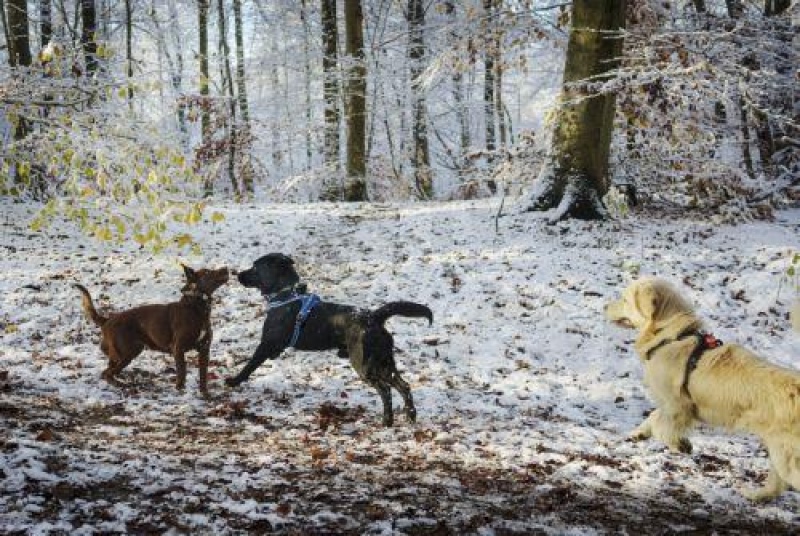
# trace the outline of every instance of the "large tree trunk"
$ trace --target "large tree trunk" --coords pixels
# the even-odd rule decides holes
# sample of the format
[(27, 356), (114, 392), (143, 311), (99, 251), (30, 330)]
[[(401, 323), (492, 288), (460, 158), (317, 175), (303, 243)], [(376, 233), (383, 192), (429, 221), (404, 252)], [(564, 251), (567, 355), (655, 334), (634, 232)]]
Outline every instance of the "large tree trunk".
[(97, 49), (97, 16), (94, 0), (81, 0), (81, 17), (82, 23), (81, 42), (84, 54), (86, 73), (87, 77), (91, 77), (95, 75), (98, 66)]
[(430, 165), (426, 104), (424, 90), (420, 86), (419, 81), (424, 69), (423, 63), (425, 54), (424, 35), (424, 6), (422, 0), (408, 0), (408, 12), (409, 36), (408, 53), (410, 65), (411, 88), (412, 94), (412, 132), (414, 151), (412, 159), (415, 170), (415, 184), (418, 194), (423, 198), (429, 198), (433, 197), (432, 176)]
[(616, 66), (622, 50), (622, 36), (611, 33), (625, 28), (625, 0), (573, 0), (572, 23), (567, 51), (562, 92), (551, 148), (546, 161), (536, 181), (526, 209), (538, 211), (556, 209), (554, 220), (572, 217), (582, 219), (597, 219), (605, 217), (606, 213), (601, 200), (609, 185), (608, 164), (615, 106), (614, 94), (588, 94), (584, 84), (590, 79), (595, 83), (608, 79)]
[(337, 5), (336, 0), (321, 0), (322, 39), (323, 53), (323, 66), (324, 138), (323, 149), (325, 166), (336, 175), (340, 167), (339, 153), (340, 149), (340, 137), (339, 86), (337, 69), (338, 59), (338, 51)]
[(363, 34), (363, 13), (361, 0), (345, 0), (345, 16), (346, 50), (348, 61), (346, 93), (347, 149), (346, 181), (344, 195), (345, 201), (363, 201), (367, 199), (366, 184), (366, 69)]
[(15, 67), (19, 66), (24, 67), (30, 66), (32, 61), (29, 38), (29, 26), (27, 6), (27, 0), (8, 0), (6, 7), (7, 8), (9, 63), (11, 67)]

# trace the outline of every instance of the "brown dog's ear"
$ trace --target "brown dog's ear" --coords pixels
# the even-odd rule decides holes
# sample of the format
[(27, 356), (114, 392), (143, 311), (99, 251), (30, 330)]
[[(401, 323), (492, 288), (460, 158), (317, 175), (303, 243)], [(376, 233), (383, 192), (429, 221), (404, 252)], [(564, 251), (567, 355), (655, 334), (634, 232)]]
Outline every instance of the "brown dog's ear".
[(196, 271), (184, 264), (182, 262), (181, 265), (184, 271), (185, 277), (186, 275), (187, 280), (192, 280), (194, 279), (196, 275)]

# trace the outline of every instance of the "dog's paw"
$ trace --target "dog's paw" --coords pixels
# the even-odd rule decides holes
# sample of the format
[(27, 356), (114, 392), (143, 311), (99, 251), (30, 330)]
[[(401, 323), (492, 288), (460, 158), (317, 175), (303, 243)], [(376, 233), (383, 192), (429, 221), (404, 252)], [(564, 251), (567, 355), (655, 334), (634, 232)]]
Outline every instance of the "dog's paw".
[(690, 441), (686, 438), (681, 438), (677, 445), (677, 451), (684, 454), (691, 454), (693, 450), (693, 447)]
[(646, 433), (639, 430), (635, 430), (626, 437), (626, 441), (631, 442), (639, 442), (650, 438), (651, 434)]
[(230, 387), (234, 387), (238, 386), (240, 382), (239, 382), (234, 378), (228, 377), (230, 378), (225, 378), (224, 382), (226, 386)]
[(742, 490), (741, 492), (744, 497), (753, 502), (763, 503), (773, 499), (779, 494), (773, 490), (766, 487), (762, 487), (760, 488), (747, 488)]

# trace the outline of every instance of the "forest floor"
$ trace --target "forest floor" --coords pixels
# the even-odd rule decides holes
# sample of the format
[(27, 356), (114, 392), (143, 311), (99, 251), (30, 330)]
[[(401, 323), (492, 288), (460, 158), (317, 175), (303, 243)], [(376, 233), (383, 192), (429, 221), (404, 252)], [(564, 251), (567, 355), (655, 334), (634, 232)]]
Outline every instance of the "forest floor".
[[(739, 492), (762, 482), (767, 472), (766, 454), (755, 438), (703, 427), (692, 434), (693, 455), (675, 455), (656, 441), (633, 443), (624, 438), (652, 407), (641, 384), (641, 368), (632, 349), (633, 333), (606, 323), (602, 307), (637, 275), (658, 274), (682, 288), (720, 340), (741, 342), (774, 362), (800, 368), (800, 334), (791, 331), (787, 313), (798, 292), (786, 271), (800, 246), (800, 210), (781, 212), (775, 221), (725, 225), (690, 219), (655, 221), (640, 215), (617, 222), (548, 224), (541, 215), (509, 214), (496, 221), (497, 200), (405, 205), (338, 205), (218, 206), (226, 220), (195, 229), (202, 254), (151, 254), (141, 249), (91, 242), (65, 223), (40, 234), (28, 230), (29, 207), (3, 203), (0, 237), (0, 334), (0, 533), (7, 534), (497, 534), (800, 534), (800, 492), (789, 492), (767, 504), (750, 504)], [(195, 366), (190, 366), (186, 392), (176, 392), (174, 364), (168, 356), (146, 351), (121, 375), (127, 386), (114, 388), (99, 379), (106, 363), (97, 345), (99, 331), (84, 318), (73, 282), (86, 284), (100, 306), (113, 310), (176, 299), (183, 280), (178, 260), (193, 266), (244, 268), (270, 250), (291, 254), (309, 288), (327, 300), (372, 308), (398, 298), (426, 303), (434, 310), (435, 324), (397, 317), (386, 323), (395, 336), (397, 364), (411, 385), (419, 415), (412, 425), (399, 412), (393, 429), (381, 427), (379, 399), (334, 352), (286, 352), (281, 359), (265, 364), (239, 389), (226, 389), (220, 380), (236, 372), (255, 350), (265, 310), (261, 295), (232, 281), (218, 292), (212, 313), (214, 333), (210, 400), (198, 396)]]

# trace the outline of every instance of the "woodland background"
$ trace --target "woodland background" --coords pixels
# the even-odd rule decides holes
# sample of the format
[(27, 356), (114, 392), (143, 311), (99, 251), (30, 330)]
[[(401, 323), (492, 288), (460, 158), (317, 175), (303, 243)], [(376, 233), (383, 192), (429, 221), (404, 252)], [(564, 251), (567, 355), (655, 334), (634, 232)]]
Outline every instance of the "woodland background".
[[(773, 207), (797, 201), (800, 181), (797, 2), (736, 0), (561, 2), (554, 0), (346, 0), (164, 0), (4, 0), (2, 4), (5, 60), (0, 73), (3, 142), (0, 195), (46, 203), (32, 227), (41, 228), (57, 215), (77, 221), (86, 232), (102, 239), (131, 240), (159, 249), (169, 244), (192, 245), (191, 234), (166, 231), (170, 222), (190, 224), (201, 220), (207, 199), (276, 201), (456, 199), (520, 194), (530, 188), (553, 153), (573, 151), (603, 163), (586, 182), (612, 213), (626, 212), (632, 205), (703, 210), (730, 220), (770, 216)], [(603, 76), (562, 78), (565, 63), (591, 61), (567, 50), (571, 32), (582, 15), (607, 15), (615, 11), (622, 15), (595, 35), (620, 43), (613, 54), (599, 60)], [(601, 125), (578, 119), (589, 138), (564, 149), (558, 130), (570, 105), (607, 98), (610, 120)], [(550, 205), (532, 202), (523, 209), (554, 208)], [(595, 145), (609, 147), (597, 156)]]

